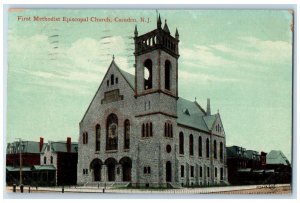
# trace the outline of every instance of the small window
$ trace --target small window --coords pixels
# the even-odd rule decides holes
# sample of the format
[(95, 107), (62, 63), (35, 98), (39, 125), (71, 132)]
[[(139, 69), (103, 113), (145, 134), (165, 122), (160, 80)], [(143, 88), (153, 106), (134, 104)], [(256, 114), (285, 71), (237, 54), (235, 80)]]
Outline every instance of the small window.
[(202, 167), (200, 167), (200, 177), (202, 178), (203, 177), (202, 172)]
[(107, 86), (109, 86), (109, 80), (107, 80)]
[(210, 177), (210, 169), (211, 168), (207, 167), (207, 177)]
[(184, 167), (185, 166), (181, 165), (181, 177), (184, 177)]
[(46, 164), (46, 161), (47, 159), (45, 155), (44, 160), (44, 164)]
[(217, 168), (215, 166), (215, 177), (217, 177)]
[(142, 137), (145, 137), (145, 124), (143, 124), (142, 127)]
[(220, 168), (220, 179), (223, 180), (223, 168)]
[(150, 166), (146, 166), (148, 167), (144, 167), (144, 174), (150, 174), (151, 173), (151, 169)]
[(50, 161), (52, 165), (53, 163), (53, 156), (51, 156)]
[(86, 174), (88, 174), (88, 169), (86, 169)]
[(83, 174), (85, 174), (85, 169), (83, 169)]
[(171, 151), (171, 146), (169, 145), (167, 145), (166, 148), (167, 153), (170, 153)]
[(191, 166), (191, 177), (194, 177), (194, 166)]
[(115, 80), (116, 84), (118, 84), (118, 78), (117, 76)]
[(111, 77), (111, 85), (114, 85), (114, 74), (112, 74)]

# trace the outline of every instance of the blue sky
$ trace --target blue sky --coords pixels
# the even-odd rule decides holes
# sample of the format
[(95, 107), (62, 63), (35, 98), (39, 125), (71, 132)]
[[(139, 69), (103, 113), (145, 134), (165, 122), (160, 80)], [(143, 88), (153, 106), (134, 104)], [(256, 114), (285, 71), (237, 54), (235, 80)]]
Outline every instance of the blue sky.
[[(227, 137), (227, 145), (239, 145), (249, 149), (268, 152), (273, 149), (280, 149), (291, 160), (292, 88), (292, 34), (291, 30), (292, 16), (288, 10), (159, 10), (163, 23), (166, 19), (172, 35), (178, 27), (180, 38), (179, 53), (179, 95), (184, 98), (197, 101), (206, 109), (206, 98), (211, 98), (212, 113), (220, 112)], [(73, 141), (77, 141), (79, 130), (78, 124), (95, 93), (114, 55), (116, 63), (124, 70), (134, 74), (133, 37), (134, 26), (137, 25), (140, 34), (150, 31), (156, 27), (156, 10), (146, 10), (54, 9), (19, 9), (9, 11), (8, 33), (7, 118), (7, 141), (14, 141), (16, 137), (31, 140), (38, 140), (41, 135), (47, 140), (66, 140), (66, 136), (71, 136)], [(44, 22), (18, 21), (17, 16), (64, 17), (84, 18), (89, 17), (150, 18), (150, 23), (115, 23)]]

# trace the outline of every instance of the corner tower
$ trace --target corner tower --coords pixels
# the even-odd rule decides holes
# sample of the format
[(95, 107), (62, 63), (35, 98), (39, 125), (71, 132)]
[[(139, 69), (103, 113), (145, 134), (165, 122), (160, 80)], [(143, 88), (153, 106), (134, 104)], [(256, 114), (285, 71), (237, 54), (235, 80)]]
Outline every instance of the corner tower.
[(135, 93), (136, 97), (154, 92), (158, 92), (166, 94), (174, 97), (178, 97), (178, 66), (179, 50), (178, 52), (179, 35), (176, 28), (175, 38), (171, 35), (166, 21), (163, 29), (160, 16), (158, 17), (156, 29), (140, 36), (138, 36), (137, 26), (134, 33), (135, 35), (134, 39), (135, 43), (135, 64), (136, 74)]

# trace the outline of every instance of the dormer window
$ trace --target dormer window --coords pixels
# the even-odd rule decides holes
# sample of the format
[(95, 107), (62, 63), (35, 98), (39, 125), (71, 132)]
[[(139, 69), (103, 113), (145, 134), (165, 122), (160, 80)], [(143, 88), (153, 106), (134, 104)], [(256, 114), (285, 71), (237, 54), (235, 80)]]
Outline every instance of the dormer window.
[(190, 116), (190, 115), (189, 111), (186, 107), (183, 111), (185, 114)]

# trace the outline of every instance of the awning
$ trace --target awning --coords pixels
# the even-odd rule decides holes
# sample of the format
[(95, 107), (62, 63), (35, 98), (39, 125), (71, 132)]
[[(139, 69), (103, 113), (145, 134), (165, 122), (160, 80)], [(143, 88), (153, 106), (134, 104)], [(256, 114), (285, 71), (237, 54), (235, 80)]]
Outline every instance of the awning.
[(54, 171), (57, 169), (52, 165), (34, 165), (33, 168), (34, 171)]
[(254, 170), (251, 172), (256, 173), (263, 173), (265, 171), (263, 170)]
[(239, 172), (245, 172), (250, 173), (251, 172), (251, 168), (243, 168), (241, 169), (236, 170)]
[[(14, 172), (20, 171), (20, 167), (16, 167), (8, 166), (6, 168), (7, 171)], [(25, 172), (31, 171), (31, 167), (22, 167), (22, 171)]]

